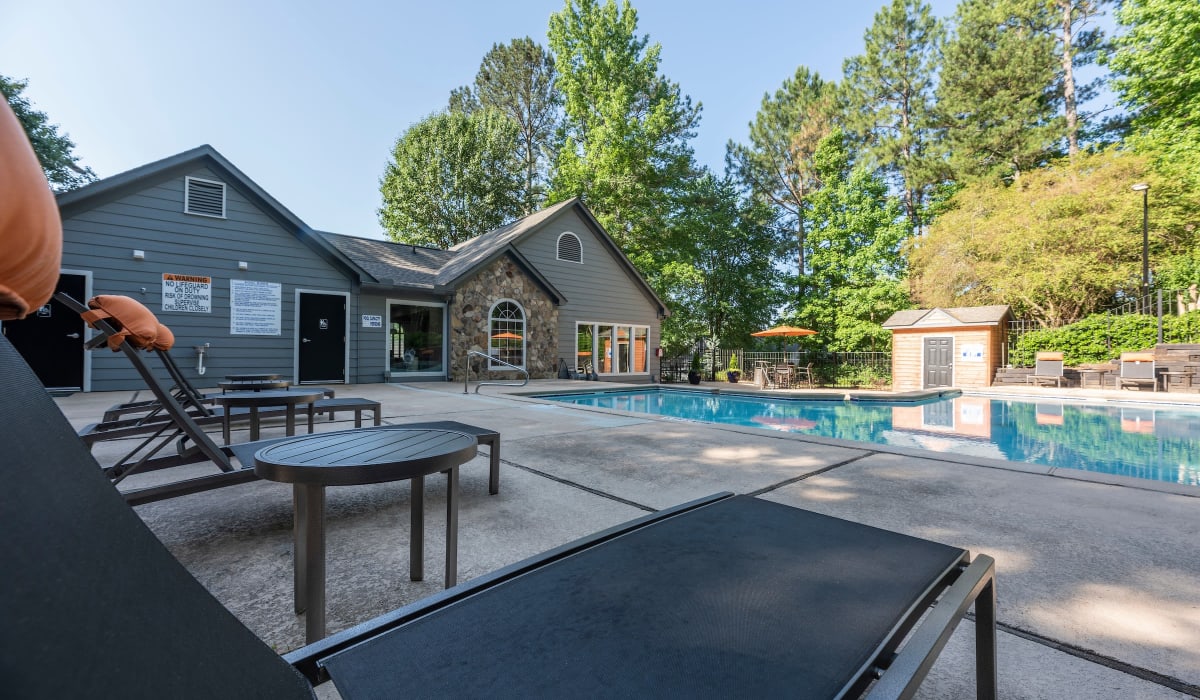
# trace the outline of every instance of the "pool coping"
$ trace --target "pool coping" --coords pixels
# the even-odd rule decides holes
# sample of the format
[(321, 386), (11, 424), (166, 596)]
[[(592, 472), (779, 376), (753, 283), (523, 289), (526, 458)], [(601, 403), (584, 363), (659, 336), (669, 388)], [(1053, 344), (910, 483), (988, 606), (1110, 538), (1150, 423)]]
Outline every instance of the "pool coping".
[[(868, 456), (874, 453), (889, 454), (987, 468), (1163, 493), (1200, 499), (1200, 486), (1196, 486), (1031, 463), (855, 441), (838, 438), (763, 430), (757, 428), (590, 406), (583, 406), (545, 399), (540, 397), (598, 393), (596, 387), (564, 390), (505, 393), (506, 397), (564, 408), (619, 416), (647, 421), (692, 423), (734, 433), (809, 443), (859, 451)], [(903, 400), (880, 396), (874, 402), (910, 403), (942, 396), (963, 395), (1026, 401), (1059, 400), (1056, 396), (1032, 396), (942, 389), (919, 392), (905, 392), (905, 394), (934, 394)], [(689, 393), (743, 396), (761, 398), (763, 393), (729, 391), (712, 388), (669, 388), (658, 384), (611, 386), (599, 390), (600, 394), (659, 389)], [(1177, 406), (1167, 402), (1153, 402), (1085, 397), (1073, 397), (1066, 399), (1079, 403), (1125, 403), (1162, 408)], [(783, 400), (814, 400), (814, 397), (798, 394), (777, 395), (767, 394)], [(848, 396), (825, 393), (820, 395), (824, 401), (851, 400)], [(1179, 407), (1200, 410), (1196, 403), (1179, 403)]]

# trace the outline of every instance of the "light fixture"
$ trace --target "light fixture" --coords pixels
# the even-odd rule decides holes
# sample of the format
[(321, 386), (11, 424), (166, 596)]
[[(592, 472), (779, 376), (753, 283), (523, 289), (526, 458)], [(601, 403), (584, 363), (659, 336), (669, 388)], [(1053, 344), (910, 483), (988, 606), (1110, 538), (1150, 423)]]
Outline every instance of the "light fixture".
[(1143, 193), (1143, 230), (1142, 253), (1142, 284), (1140, 305), (1144, 305), (1148, 309), (1150, 305), (1149, 297), (1150, 293), (1150, 282), (1148, 258), (1148, 192), (1151, 186), (1146, 183), (1138, 183), (1131, 186), (1131, 190)]
[(247, 271), (249, 266), (247, 262), (243, 261), (239, 261), (238, 264), (238, 269), (242, 271)]
[(132, 251), (132, 255), (133, 259), (138, 260), (145, 260), (145, 254), (144, 250), (138, 250), (136, 249)]

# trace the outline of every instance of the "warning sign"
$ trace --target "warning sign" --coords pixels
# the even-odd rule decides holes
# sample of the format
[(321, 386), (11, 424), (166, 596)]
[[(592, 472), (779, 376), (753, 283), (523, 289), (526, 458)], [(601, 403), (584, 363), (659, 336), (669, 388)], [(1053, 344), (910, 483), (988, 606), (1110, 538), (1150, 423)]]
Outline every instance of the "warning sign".
[(212, 277), (205, 277), (164, 273), (162, 279), (162, 310), (199, 313), (211, 313), (212, 287)]

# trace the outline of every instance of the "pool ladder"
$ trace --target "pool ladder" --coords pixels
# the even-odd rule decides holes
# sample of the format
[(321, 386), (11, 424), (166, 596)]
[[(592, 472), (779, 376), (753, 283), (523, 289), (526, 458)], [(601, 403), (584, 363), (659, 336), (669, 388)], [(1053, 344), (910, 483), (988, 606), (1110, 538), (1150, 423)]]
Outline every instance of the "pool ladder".
[(500, 364), (522, 373), (525, 379), (520, 383), (485, 381), (478, 382), (475, 388), (475, 393), (478, 393), (480, 387), (485, 385), (506, 386), (513, 386), (517, 387), (526, 386), (529, 381), (529, 375), (527, 370), (503, 361), (482, 352), (470, 350), (464, 358), (464, 394), (468, 394), (471, 356), (478, 356), (488, 360), (493, 363)]

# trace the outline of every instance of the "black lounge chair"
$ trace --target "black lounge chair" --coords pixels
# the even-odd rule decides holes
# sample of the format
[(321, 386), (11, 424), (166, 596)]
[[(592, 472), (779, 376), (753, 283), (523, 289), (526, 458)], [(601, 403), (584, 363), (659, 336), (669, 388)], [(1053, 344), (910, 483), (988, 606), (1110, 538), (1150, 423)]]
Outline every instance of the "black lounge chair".
[(1156, 358), (1154, 353), (1148, 352), (1140, 353), (1128, 352), (1122, 354), (1120, 358), (1120, 373), (1116, 380), (1117, 389), (1132, 385), (1140, 387), (1148, 384), (1153, 391), (1157, 391), (1158, 381), (1156, 370)]
[(56, 406), (8, 341), (0, 338), (0, 371), (7, 387), (0, 399), (0, 438), (9, 468), (0, 517), (5, 524), (7, 573), (0, 580), (0, 641), (5, 692), (13, 697), (230, 698), (312, 697), (312, 686), (331, 678), (343, 698), (507, 695), (778, 695), (813, 697), (910, 697), (969, 607), (975, 604), (976, 670), (979, 697), (995, 697), (995, 600), (992, 559), (955, 548), (745, 496), (720, 495), (643, 517), (468, 582), (280, 657), (229, 613), (168, 552), (103, 476)]

